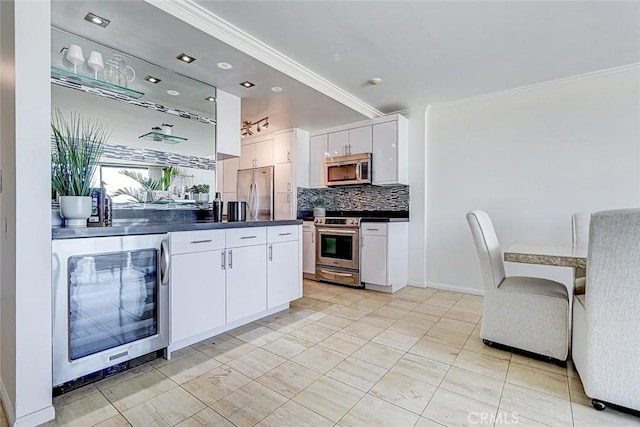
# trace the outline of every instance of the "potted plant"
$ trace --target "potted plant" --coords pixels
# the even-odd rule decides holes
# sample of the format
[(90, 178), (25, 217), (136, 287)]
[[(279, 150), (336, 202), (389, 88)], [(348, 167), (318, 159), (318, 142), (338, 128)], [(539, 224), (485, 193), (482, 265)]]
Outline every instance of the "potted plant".
[(327, 199), (323, 196), (318, 196), (314, 201), (314, 207), (313, 211), (314, 213), (314, 217), (319, 217), (327, 215), (326, 214)]
[(54, 137), (54, 145), (52, 153), (52, 188), (59, 197), (61, 216), (65, 218), (65, 226), (70, 227), (86, 227), (86, 221), (91, 216), (92, 200), (90, 193), (91, 182), (105, 145), (112, 131), (98, 121), (86, 118), (77, 113), (72, 113), (68, 120), (58, 109), (52, 119), (51, 125)]
[(209, 200), (209, 192), (210, 186), (207, 184), (199, 184), (193, 186), (190, 191), (194, 196), (194, 200), (201, 202), (208, 202)]

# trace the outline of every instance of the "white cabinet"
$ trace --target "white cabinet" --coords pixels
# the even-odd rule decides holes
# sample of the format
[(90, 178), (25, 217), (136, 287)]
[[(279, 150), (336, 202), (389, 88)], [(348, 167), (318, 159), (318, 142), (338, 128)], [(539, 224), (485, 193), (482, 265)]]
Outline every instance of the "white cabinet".
[[(233, 158), (222, 161), (224, 162), (223, 170), (223, 182), (222, 193), (233, 193), (235, 194), (237, 186), (237, 172), (239, 168), (240, 164), (240, 158)], [(235, 200), (235, 196), (234, 196), (232, 200)]]
[(274, 220), (283, 220), (292, 219), (294, 214), (293, 198), (291, 193), (276, 193), (274, 197)]
[(344, 156), (348, 154), (349, 136), (349, 130), (344, 131), (328, 133), (328, 150), (329, 156), (333, 157), (340, 156)]
[(372, 129), (373, 146), (372, 151), (372, 172), (373, 184), (377, 185), (390, 184), (408, 184), (408, 120), (402, 116), (397, 115), (395, 120), (373, 124)]
[(243, 144), (241, 148), (240, 163), (240, 169), (245, 169), (254, 168), (273, 165), (273, 139), (266, 140), (252, 143)]
[(316, 236), (314, 223), (311, 222), (303, 224), (303, 274), (309, 278), (315, 278), (316, 249), (315, 237)]
[(292, 191), (292, 176), (291, 163), (280, 163), (275, 165), (275, 193), (286, 193)]
[(219, 159), (228, 156), (240, 156), (241, 138), (240, 134), (241, 122), (241, 100), (239, 97), (229, 94), (218, 89), (216, 95), (216, 150)]
[(215, 189), (219, 192), (223, 193), (224, 183), (224, 161), (217, 160), (216, 165), (216, 184)]
[(302, 282), (299, 270), (299, 263), (294, 261), (298, 259), (299, 249), (299, 227), (295, 225), (290, 226), (270, 227), (267, 230), (268, 235), (267, 250), (268, 254), (267, 261), (267, 308), (273, 308), (289, 302), (302, 296)]
[(292, 171), (291, 169), (292, 165), (291, 163), (279, 163), (275, 165), (275, 172), (274, 220), (283, 220), (296, 218), (292, 204), (293, 200)]
[(366, 289), (388, 292), (394, 292), (407, 285), (408, 277), (408, 222), (375, 223), (363, 222), (361, 226), (360, 271), (361, 281), (365, 283)]
[(309, 187), (312, 188), (325, 187), (325, 161), (328, 151), (328, 134), (320, 134), (322, 135), (317, 135), (310, 138), (310, 153), (309, 157), (310, 161), (309, 168)]
[(266, 310), (266, 248), (264, 244), (254, 246), (238, 247), (227, 250), (226, 291), (226, 304), (227, 324), (260, 312)]
[(363, 153), (368, 153), (372, 152), (372, 128), (369, 124), (368, 126), (366, 126), (349, 129), (349, 138), (348, 153), (349, 155)]
[(274, 135), (274, 145), (273, 149), (274, 161), (275, 164), (281, 163), (292, 162), (292, 150), (294, 142), (294, 131), (286, 131), (288, 132), (279, 133)]
[(171, 342), (177, 342), (224, 325), (226, 320), (225, 272), (223, 262), (224, 258), (225, 234), (224, 230), (207, 230), (207, 231), (171, 233), (170, 238), (171, 253), (170, 276), (170, 294)]

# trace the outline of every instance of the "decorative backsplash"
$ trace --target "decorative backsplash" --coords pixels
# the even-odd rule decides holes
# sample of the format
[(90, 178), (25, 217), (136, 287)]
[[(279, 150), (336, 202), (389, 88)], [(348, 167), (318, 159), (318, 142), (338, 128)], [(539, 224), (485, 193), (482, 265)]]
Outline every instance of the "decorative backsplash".
[(372, 210), (405, 211), (409, 211), (409, 186), (405, 185), (384, 186), (362, 185), (355, 185), (351, 186), (347, 186), (317, 189), (298, 188), (298, 211), (312, 210), (315, 206), (316, 199), (322, 197), (326, 200), (326, 210), (340, 210), (359, 211)]
[[(105, 144), (102, 158), (114, 159), (132, 161), (138, 161), (143, 163), (160, 165), (165, 166), (174, 166), (208, 170), (216, 170), (216, 160), (200, 157), (192, 156), (188, 156), (156, 150), (137, 148), (121, 145), (117, 145)], [(55, 141), (52, 134), (52, 152), (54, 148)]]

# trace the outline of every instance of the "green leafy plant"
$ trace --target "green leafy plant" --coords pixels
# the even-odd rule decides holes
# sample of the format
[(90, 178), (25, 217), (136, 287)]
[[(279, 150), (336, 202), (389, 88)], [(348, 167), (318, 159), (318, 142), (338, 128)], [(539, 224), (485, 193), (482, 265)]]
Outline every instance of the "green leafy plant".
[(315, 198), (314, 203), (314, 207), (324, 208), (326, 207), (328, 203), (325, 197), (323, 196), (319, 196)]
[(159, 189), (164, 191), (168, 190), (171, 184), (171, 181), (174, 176), (180, 175), (181, 171), (180, 167), (171, 166), (163, 168), (163, 174), (160, 180), (160, 188)]
[(194, 194), (204, 194), (209, 193), (210, 187), (208, 184), (199, 184), (191, 187), (190, 191)]
[(111, 130), (98, 121), (86, 118), (77, 113), (72, 113), (68, 120), (60, 111), (56, 110), (51, 123), (54, 139), (54, 148), (52, 154), (52, 161), (51, 174), (52, 188), (59, 196), (89, 196), (92, 179), (105, 145), (111, 134)]
[(161, 184), (159, 180), (154, 180), (150, 178), (146, 178), (142, 173), (129, 170), (121, 170), (119, 173), (134, 180), (142, 186), (142, 188), (136, 188), (130, 187), (120, 188), (115, 191), (113, 197), (122, 195), (127, 196), (137, 202), (142, 203), (144, 200), (144, 192), (149, 191), (160, 190)]

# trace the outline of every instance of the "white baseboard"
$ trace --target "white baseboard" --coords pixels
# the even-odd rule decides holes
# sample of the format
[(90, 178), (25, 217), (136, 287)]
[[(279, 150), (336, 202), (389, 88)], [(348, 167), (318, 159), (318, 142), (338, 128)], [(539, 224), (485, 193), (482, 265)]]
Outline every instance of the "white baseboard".
[(17, 419), (14, 411), (14, 407), (11, 403), (6, 389), (4, 383), (0, 377), (0, 398), (2, 401), (5, 414), (9, 425), (16, 427), (28, 427), (40, 425), (55, 418), (55, 411), (52, 405), (49, 406)]
[(420, 283), (416, 282), (409, 282), (407, 285), (409, 286), (421, 288), (425, 288), (428, 286), (425, 283), (421, 282)]
[(457, 292), (474, 295), (484, 296), (484, 289), (473, 288), (447, 284), (435, 282), (428, 282), (427, 287), (442, 290)]

